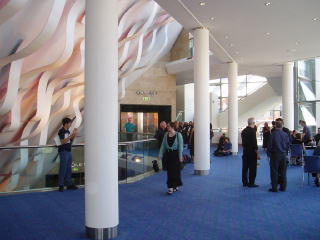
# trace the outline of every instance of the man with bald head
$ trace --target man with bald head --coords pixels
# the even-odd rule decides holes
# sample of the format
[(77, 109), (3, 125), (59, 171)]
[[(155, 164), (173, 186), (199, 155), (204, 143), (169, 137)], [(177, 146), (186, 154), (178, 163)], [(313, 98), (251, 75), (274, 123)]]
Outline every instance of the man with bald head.
[[(257, 160), (261, 158), (260, 157), (258, 150), (256, 134), (255, 123), (255, 119), (251, 117), (251, 118), (248, 119), (248, 125), (241, 133), (242, 143), (243, 149), (242, 164), (243, 162), (242, 171), (242, 182), (244, 187), (258, 187), (258, 186), (255, 182), (257, 166)], [(248, 177), (248, 173), (249, 171), (249, 175)]]

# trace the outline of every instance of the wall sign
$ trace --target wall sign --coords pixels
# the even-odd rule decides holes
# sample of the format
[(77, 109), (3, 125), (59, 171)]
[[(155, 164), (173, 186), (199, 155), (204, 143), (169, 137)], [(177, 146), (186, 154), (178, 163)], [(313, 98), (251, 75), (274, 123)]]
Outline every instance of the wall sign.
[(136, 93), (137, 95), (142, 96), (155, 96), (157, 95), (157, 91), (153, 90), (137, 90)]

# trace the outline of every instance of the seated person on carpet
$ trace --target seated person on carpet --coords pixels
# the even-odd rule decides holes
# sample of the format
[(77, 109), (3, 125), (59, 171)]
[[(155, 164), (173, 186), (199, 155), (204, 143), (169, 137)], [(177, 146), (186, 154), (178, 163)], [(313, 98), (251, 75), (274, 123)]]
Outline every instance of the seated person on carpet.
[(221, 150), (215, 151), (214, 155), (217, 156), (227, 156), (233, 154), (231, 153), (232, 149), (232, 144), (227, 136), (226, 138), (225, 136), (223, 147)]
[[(296, 137), (292, 142), (292, 144), (300, 144), (302, 145), (303, 153), (305, 153), (305, 148), (304, 143), (302, 139), (302, 135), (301, 133), (297, 133), (296, 136)], [(293, 165), (300, 165), (301, 163), (302, 162), (298, 161), (299, 157), (293, 157)]]
[(225, 137), (226, 139), (225, 133), (222, 133), (221, 137), (219, 138), (219, 142), (217, 148), (214, 153), (214, 155), (220, 151), (224, 150), (223, 149), (224, 143)]

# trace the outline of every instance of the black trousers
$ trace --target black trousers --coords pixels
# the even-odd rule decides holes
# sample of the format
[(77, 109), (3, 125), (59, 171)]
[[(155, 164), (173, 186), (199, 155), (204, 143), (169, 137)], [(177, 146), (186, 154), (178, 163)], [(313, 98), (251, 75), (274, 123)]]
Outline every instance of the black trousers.
[(257, 155), (255, 151), (251, 151), (253, 152), (244, 152), (243, 156), (242, 157), (242, 181), (243, 185), (251, 185), (255, 183), (256, 174), (257, 170)]
[(286, 174), (287, 162), (287, 157), (286, 153), (282, 153), (280, 152), (278, 153), (272, 153), (270, 157), (270, 174), (271, 180), (272, 190), (277, 191), (277, 185), (280, 184), (280, 190), (284, 190), (283, 191), (286, 189), (287, 181)]
[(179, 159), (178, 151), (176, 150), (172, 151), (168, 151), (166, 154), (167, 166), (167, 184), (168, 188), (175, 188), (181, 186), (182, 186), (181, 173), (181, 165)]

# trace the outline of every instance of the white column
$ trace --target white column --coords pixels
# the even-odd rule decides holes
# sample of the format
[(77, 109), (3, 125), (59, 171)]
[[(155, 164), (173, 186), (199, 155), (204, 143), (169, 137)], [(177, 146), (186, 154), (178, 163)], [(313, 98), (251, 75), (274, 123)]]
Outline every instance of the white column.
[(209, 174), (210, 166), (210, 115), (209, 92), (209, 33), (207, 29), (199, 28), (194, 30), (194, 68), (194, 113), (195, 111), (194, 120), (194, 146), (195, 150), (194, 165), (196, 175), (205, 175)]
[(238, 153), (238, 91), (237, 84), (238, 68), (238, 64), (234, 62), (229, 63), (228, 80), (228, 135), (232, 144), (232, 154), (235, 155)]
[[(316, 58), (315, 63), (315, 78), (316, 82), (315, 85), (316, 87), (315, 92), (316, 96), (316, 100), (320, 100), (320, 58)], [(316, 112), (315, 114), (317, 127), (316, 130), (316, 132), (319, 126), (320, 128), (320, 102), (316, 102)]]
[(192, 83), (188, 84), (185, 84), (184, 87), (184, 111), (185, 121), (189, 122), (190, 121), (194, 121), (194, 84)]
[(139, 112), (138, 115), (138, 121), (137, 132), (139, 133), (143, 133), (143, 123), (144, 125), (143, 116), (144, 113), (143, 112)]
[(92, 239), (107, 239), (116, 237), (118, 232), (117, 227), (119, 223), (118, 206), (118, 43), (117, 39), (118, 23), (117, 10), (118, 0), (91, 0), (86, 2), (86, 6), (85, 39), (86, 43), (85, 54), (85, 175), (86, 179), (85, 184), (85, 223), (87, 236)]
[(294, 66), (293, 62), (288, 62), (283, 65), (282, 84), (282, 109), (283, 113), (282, 114), (284, 122), (284, 124), (288, 129), (293, 130), (294, 128), (294, 85), (293, 70), (293, 66)]

